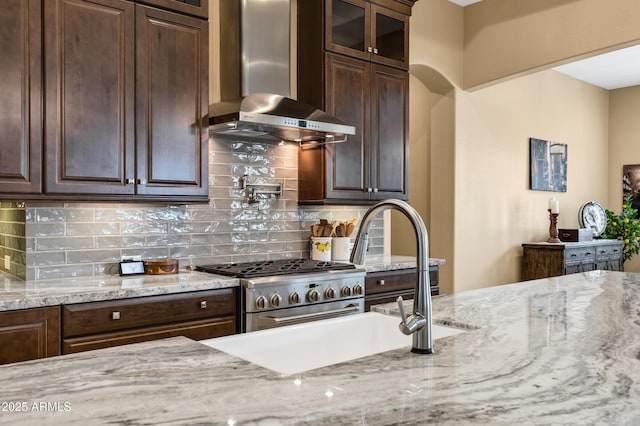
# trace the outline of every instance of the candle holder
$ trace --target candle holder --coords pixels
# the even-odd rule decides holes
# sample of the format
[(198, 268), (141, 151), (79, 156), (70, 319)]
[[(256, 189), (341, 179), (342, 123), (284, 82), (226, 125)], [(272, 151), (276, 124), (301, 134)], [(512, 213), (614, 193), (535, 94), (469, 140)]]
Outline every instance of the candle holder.
[(549, 243), (559, 243), (561, 242), (558, 236), (557, 219), (559, 214), (557, 213), (552, 213), (550, 208), (549, 210), (548, 208), (550, 222), (549, 233), (549, 239), (546, 241)]

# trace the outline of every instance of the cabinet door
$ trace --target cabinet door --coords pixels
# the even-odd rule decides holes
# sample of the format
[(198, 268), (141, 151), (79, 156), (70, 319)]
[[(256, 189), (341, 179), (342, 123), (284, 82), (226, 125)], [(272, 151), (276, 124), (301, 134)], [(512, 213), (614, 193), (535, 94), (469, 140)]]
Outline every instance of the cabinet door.
[(371, 5), (371, 26), (373, 53), (371, 60), (378, 63), (399, 67), (407, 70), (409, 66), (408, 56), (409, 40), (409, 17), (405, 15), (375, 5)]
[(208, 16), (208, 0), (136, 0), (140, 3), (144, 3), (162, 8), (173, 10), (177, 12), (198, 16), (206, 19)]
[(0, 313), (0, 364), (37, 359), (60, 354), (60, 316), (58, 307), (50, 307), (4, 312)]
[(405, 71), (373, 64), (371, 91), (373, 97), (372, 102), (370, 149), (371, 185), (373, 189), (372, 199), (381, 199), (390, 198), (407, 199), (408, 189), (408, 164), (409, 76)]
[(325, 16), (326, 20), (325, 35), (325, 46), (326, 50), (344, 54), (363, 59), (369, 59), (373, 50), (370, 39), (371, 28), (370, 9), (370, 4), (362, 0), (326, 0)]
[(41, 97), (42, 84), (41, 61), (41, 2), (37, 0), (4, 0), (0, 9), (0, 61), (2, 68), (0, 83), (0, 193), (41, 193), (42, 132)]
[(134, 155), (134, 21), (134, 8), (131, 2), (119, 0), (97, 0), (90, 2), (79, 0), (52, 0), (45, 2), (45, 68), (46, 130), (45, 134), (46, 166), (46, 193), (59, 193), (132, 194), (135, 188), (127, 179), (133, 179)]
[(207, 133), (208, 95), (208, 25), (207, 21), (138, 5), (136, 9), (136, 103), (137, 159), (137, 194), (166, 195), (207, 196), (208, 137)]
[(328, 113), (347, 123), (356, 127), (356, 135), (349, 135), (346, 142), (326, 145), (326, 198), (361, 200), (369, 200), (367, 189), (370, 176), (368, 159), (367, 142), (370, 138), (369, 130), (370, 126), (370, 63), (361, 60), (332, 54), (326, 54), (326, 66), (325, 107)]

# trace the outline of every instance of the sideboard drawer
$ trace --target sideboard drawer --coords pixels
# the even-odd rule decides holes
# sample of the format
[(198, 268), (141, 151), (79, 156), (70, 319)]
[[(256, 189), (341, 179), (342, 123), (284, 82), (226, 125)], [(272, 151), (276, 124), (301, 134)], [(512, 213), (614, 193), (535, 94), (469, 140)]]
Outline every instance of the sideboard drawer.
[(596, 255), (597, 258), (618, 258), (623, 249), (618, 245), (606, 245), (597, 248)]
[(567, 264), (572, 263), (593, 263), (595, 260), (596, 247), (592, 246), (587, 247), (565, 249), (565, 261)]

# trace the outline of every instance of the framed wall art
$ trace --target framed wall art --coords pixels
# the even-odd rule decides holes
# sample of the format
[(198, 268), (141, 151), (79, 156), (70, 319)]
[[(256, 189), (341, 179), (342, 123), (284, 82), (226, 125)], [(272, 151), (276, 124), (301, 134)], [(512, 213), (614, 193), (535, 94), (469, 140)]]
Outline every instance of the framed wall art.
[(566, 192), (567, 184), (567, 145), (561, 143), (533, 138), (530, 138), (530, 189), (535, 190)]
[(640, 211), (640, 165), (623, 165), (623, 200), (626, 195), (632, 195), (632, 207)]

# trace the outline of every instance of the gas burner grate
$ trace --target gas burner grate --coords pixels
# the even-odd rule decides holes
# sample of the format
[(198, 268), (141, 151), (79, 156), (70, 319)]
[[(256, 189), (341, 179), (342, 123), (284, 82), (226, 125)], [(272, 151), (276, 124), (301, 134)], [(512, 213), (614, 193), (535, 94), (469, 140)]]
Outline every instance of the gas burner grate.
[(335, 270), (346, 270), (355, 269), (355, 265), (346, 263), (340, 263), (317, 261), (306, 259), (283, 259), (281, 260), (274, 260), (254, 262), (217, 264), (196, 266), (196, 270), (211, 273), (239, 278), (247, 278), (271, 276), (324, 272)]

